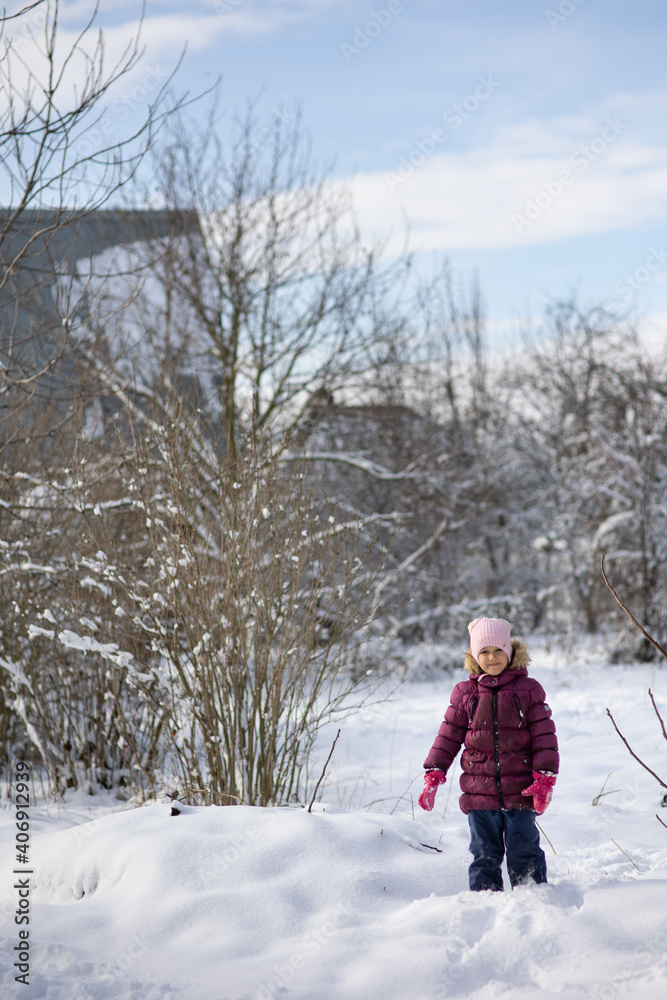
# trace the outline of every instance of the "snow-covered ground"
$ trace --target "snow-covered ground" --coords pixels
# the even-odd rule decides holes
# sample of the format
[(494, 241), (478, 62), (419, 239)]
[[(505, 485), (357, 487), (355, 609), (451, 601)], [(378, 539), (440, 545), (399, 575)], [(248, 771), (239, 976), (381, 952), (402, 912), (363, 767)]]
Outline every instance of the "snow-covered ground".
[[(584, 654), (568, 659), (533, 648), (532, 672), (546, 688), (558, 729), (563, 764), (551, 807), (540, 819), (551, 884), (497, 894), (467, 892), (467, 822), (458, 809), (458, 770), (439, 792), (434, 813), (425, 815), (415, 803), (421, 787), (421, 766), (458, 676), (405, 685), (392, 700), (344, 721), (321, 801), (314, 809), (191, 808), (174, 818), (167, 803), (131, 809), (109, 798), (81, 796), (31, 809), (30, 986), (16, 984), (17, 904), (14, 816), (6, 797), (1, 811), (0, 934), (2, 996), (63, 1000), (258, 1000), (275, 996), (300, 1000), (421, 1000), (544, 997), (661, 1000), (667, 995), (667, 829), (657, 821), (664, 789), (629, 756), (606, 714), (607, 706), (639, 755), (667, 780), (667, 747), (648, 696), (649, 686), (667, 718), (667, 667), (611, 666)], [(319, 773), (335, 731), (322, 734)], [(610, 792), (593, 805), (601, 790)]]

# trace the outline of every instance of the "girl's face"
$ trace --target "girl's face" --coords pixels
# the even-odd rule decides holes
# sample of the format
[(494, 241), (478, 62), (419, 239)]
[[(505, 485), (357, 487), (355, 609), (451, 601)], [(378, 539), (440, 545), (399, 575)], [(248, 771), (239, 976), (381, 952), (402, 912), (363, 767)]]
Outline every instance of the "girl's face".
[(502, 673), (509, 663), (509, 658), (501, 648), (488, 646), (479, 651), (478, 658), (478, 663), (483, 672), (493, 676), (497, 676)]

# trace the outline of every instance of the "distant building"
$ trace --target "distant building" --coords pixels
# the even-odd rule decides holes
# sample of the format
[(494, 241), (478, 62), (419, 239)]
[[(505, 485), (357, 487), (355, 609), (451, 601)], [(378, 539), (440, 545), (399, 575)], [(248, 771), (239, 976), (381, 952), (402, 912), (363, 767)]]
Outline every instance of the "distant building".
[[(11, 209), (0, 209), (0, 376), (8, 384), (19, 385), (46, 368), (62, 354), (68, 331), (64, 329), (57, 289), (58, 283), (77, 272), (78, 263), (84, 261), (94, 272), (94, 260), (109, 248), (165, 237), (199, 229), (198, 218), (195, 212), (102, 210), (80, 216), (74, 211), (25, 211), (12, 218)], [(59, 382), (67, 376), (62, 368), (56, 377)]]

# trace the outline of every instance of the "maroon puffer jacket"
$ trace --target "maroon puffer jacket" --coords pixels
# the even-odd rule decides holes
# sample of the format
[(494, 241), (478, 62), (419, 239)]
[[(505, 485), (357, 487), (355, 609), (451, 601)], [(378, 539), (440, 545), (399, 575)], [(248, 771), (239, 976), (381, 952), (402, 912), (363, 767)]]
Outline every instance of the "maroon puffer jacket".
[(424, 764), (425, 769), (438, 768), (446, 773), (463, 743), (460, 807), (464, 813), (478, 809), (533, 809), (532, 796), (521, 796), (521, 791), (531, 785), (533, 769), (557, 773), (559, 764), (558, 746), (550, 709), (545, 700), (545, 692), (539, 683), (527, 675), (528, 651), (523, 643), (515, 639), (513, 661), (497, 678), (481, 673), (471, 675), (469, 680), (458, 683), (453, 690), (450, 703), (432, 748)]

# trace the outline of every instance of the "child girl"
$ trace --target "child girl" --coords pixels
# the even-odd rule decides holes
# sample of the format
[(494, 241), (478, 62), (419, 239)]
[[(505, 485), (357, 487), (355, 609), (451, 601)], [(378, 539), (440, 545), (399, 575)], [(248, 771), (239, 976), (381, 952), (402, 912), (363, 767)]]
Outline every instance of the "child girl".
[(455, 686), (441, 727), (424, 765), (426, 772), (419, 806), (430, 811), (433, 807), (438, 786), (446, 781), (446, 773), (463, 743), (460, 808), (468, 817), (471, 835), (470, 850), (474, 858), (469, 868), (470, 890), (503, 890), (501, 865), (506, 849), (508, 873), (512, 887), (528, 882), (547, 883), (546, 860), (540, 846), (535, 814), (543, 813), (551, 799), (559, 763), (555, 728), (542, 686), (527, 674), (528, 650), (523, 642), (511, 636), (511, 625), (502, 619), (480, 618), (469, 623), (470, 649), (464, 660), (471, 677)]

